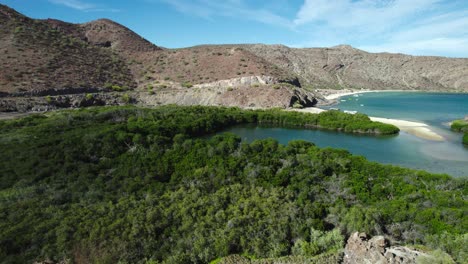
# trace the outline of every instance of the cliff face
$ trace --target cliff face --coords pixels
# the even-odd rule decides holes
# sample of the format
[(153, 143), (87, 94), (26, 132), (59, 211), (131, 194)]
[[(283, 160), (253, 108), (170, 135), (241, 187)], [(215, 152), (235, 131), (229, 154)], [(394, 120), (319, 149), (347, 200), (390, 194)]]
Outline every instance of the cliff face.
[(330, 48), (317, 48), (297, 49), (279, 45), (245, 45), (246, 49), (285, 70), (291, 71), (298, 76), (304, 84), (317, 88), (352, 88), (422, 90), (433, 91), (447, 90), (454, 91), (468, 91), (468, 59), (420, 56), (412, 56), (400, 54), (380, 53), (370, 53), (343, 45)]

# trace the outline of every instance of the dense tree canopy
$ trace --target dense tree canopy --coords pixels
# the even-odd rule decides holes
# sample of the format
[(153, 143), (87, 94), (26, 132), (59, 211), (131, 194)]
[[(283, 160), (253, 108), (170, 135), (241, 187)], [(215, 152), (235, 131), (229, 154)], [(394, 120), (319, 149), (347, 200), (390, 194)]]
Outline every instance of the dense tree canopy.
[(0, 162), (0, 259), (7, 263), (21, 263), (47, 259), (58, 260), (68, 259), (78, 263), (206, 263), (217, 258), (233, 254), (241, 254), (258, 258), (287, 256), (312, 257), (321, 254), (339, 254), (347, 235), (357, 230), (375, 234), (383, 234), (400, 243), (423, 244), (430, 248), (444, 250), (461, 263), (467, 257), (467, 196), (466, 180), (374, 163), (343, 150), (320, 148), (309, 142), (295, 140), (284, 146), (272, 139), (244, 143), (234, 134), (207, 135), (235, 124), (248, 123), (266, 123), (284, 126), (325, 127), (347, 131), (374, 131), (382, 125), (368, 122), (365, 116), (350, 116), (332, 112), (322, 115), (310, 115), (276, 110), (248, 111), (232, 108), (166, 106), (154, 109), (118, 107), (56, 112), (48, 115), (34, 115), (16, 120), (0, 122), (0, 147), (2, 151)]

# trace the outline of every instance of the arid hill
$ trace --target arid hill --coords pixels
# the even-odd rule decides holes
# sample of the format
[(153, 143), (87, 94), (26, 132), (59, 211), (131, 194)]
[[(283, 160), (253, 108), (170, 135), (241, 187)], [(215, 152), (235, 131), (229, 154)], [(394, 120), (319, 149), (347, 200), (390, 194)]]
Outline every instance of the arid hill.
[(3, 5), (0, 5), (0, 59), (1, 66), (0, 77), (0, 93), (20, 95), (43, 94), (72, 93), (79, 91), (93, 91), (105, 88), (106, 83), (130, 88), (136, 86), (134, 79), (125, 61), (119, 56), (108, 50), (93, 45), (53, 28), (45, 21), (30, 19)]
[(279, 45), (244, 45), (246, 49), (285, 70), (293, 73), (300, 77), (301, 83), (316, 88), (339, 88), (392, 89), (438, 91), (468, 91), (468, 58), (452, 58), (421, 56), (413, 56), (401, 54), (381, 53), (370, 53), (345, 45), (328, 48), (315, 48), (297, 49)]
[[(437, 57), (421, 57), (386, 53), (372, 54), (347, 46), (324, 48), (295, 49), (280, 45), (205, 45), (179, 49), (167, 49), (155, 45), (124, 26), (107, 19), (101, 19), (82, 24), (73, 24), (53, 19), (39, 20), (26, 17), (4, 5), (0, 5), (0, 61), (2, 69), (0, 73), (0, 96), (49, 96), (124, 91), (132, 98), (124, 100), (148, 105), (174, 103), (180, 104), (233, 105), (249, 107), (272, 107), (309, 106), (321, 96), (313, 91), (320, 88), (335, 89), (349, 88), (426, 90), (431, 91), (459, 91), (468, 92), (468, 59), (457, 59)], [(32, 110), (37, 102), (42, 102), (40, 108), (52, 100), (23, 98), (19, 107), (17, 101), (11, 99), (0, 102), (0, 111)], [(98, 102), (104, 104), (121, 101), (117, 92), (118, 101), (112, 96), (95, 96), (101, 98), (114, 98)], [(68, 107), (69, 103), (61, 103), (51, 107)], [(65, 102), (77, 101), (69, 96)], [(84, 105), (92, 105), (93, 101), (88, 100)], [(64, 98), (57, 98), (57, 102), (62, 102)], [(70, 105), (82, 105), (81, 101)]]

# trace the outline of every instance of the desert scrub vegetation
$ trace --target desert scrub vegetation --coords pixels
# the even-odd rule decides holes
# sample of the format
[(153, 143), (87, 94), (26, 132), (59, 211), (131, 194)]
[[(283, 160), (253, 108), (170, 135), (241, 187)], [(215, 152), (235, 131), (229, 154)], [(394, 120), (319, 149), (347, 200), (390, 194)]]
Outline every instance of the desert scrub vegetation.
[(121, 97), (123, 102), (127, 104), (131, 102), (132, 101), (132, 97), (127, 93), (123, 94)]
[(117, 92), (126, 91), (128, 90), (128, 87), (126, 86), (121, 86), (116, 84), (106, 83), (105, 82), (104, 88)]
[[(17, 66), (4, 68), (5, 74), (13, 77), (5, 84), (6, 90), (15, 91), (14, 86), (19, 83), (26, 87), (34, 87), (35, 91), (43, 93), (50, 89), (64, 89), (83, 88), (81, 82), (87, 83), (87, 87), (102, 88), (105, 81), (117, 83), (131, 87), (135, 85), (132, 74), (124, 61), (105, 49), (91, 45), (77, 37), (64, 31), (55, 29), (46, 21), (29, 19), (20, 14), (14, 13), (2, 25), (1, 35), (4, 40), (3, 46), (9, 47), (9, 52), (12, 56), (1, 54), (0, 61), (5, 61)], [(34, 72), (33, 78), (27, 72)], [(75, 29), (71, 26), (71, 32)]]
[(189, 82), (183, 82), (182, 85), (182, 87), (187, 88), (192, 88), (193, 86), (193, 84)]
[(467, 179), (459, 179), (370, 162), (360, 156), (354, 156), (344, 150), (316, 147), (312, 142), (292, 141), (285, 146), (270, 138), (245, 144), (238, 136), (229, 133), (213, 134), (233, 125), (247, 123), (303, 126), (316, 122), (354, 122), (352, 117), (331, 113), (323, 116), (274, 110), (242, 110), (238, 108), (165, 106), (149, 109), (128, 107), (101, 107), (54, 112), (47, 115), (33, 115), (18, 119), (0, 122), (0, 147), (4, 158), (0, 160), (0, 258), (7, 263), (25, 263), (47, 259), (58, 261), (65, 259), (90, 263), (207, 263), (218, 258), (236, 254), (258, 258), (299, 258), (316, 257), (342, 250), (345, 238), (356, 229), (372, 235), (383, 234), (402, 244), (422, 244), (432, 249), (440, 249), (459, 262), (466, 260), (466, 227), (464, 216), (468, 208), (465, 196)]

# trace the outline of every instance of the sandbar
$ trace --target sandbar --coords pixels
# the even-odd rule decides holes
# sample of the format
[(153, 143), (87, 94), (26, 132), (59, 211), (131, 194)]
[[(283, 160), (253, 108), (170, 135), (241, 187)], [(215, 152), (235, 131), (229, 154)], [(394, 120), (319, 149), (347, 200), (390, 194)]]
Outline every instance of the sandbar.
[[(427, 124), (419, 122), (410, 121), (395, 119), (384, 118), (378, 117), (374, 117), (368, 116), (373, 121), (389, 124), (393, 125), (397, 127), (402, 131), (420, 138), (433, 141), (444, 141), (445, 139), (444, 137), (438, 134), (431, 129)], [(323, 109), (315, 107), (307, 107), (309, 108), (297, 109), (290, 109), (293, 111), (309, 113), (315, 113), (315, 114), (327, 111)]]
[(428, 140), (437, 141), (443, 141), (446, 139), (432, 130), (431, 130), (430, 126), (424, 123), (410, 121), (394, 119), (375, 117), (368, 117), (373, 121), (389, 124), (391, 124), (398, 127), (400, 130), (421, 138)]

